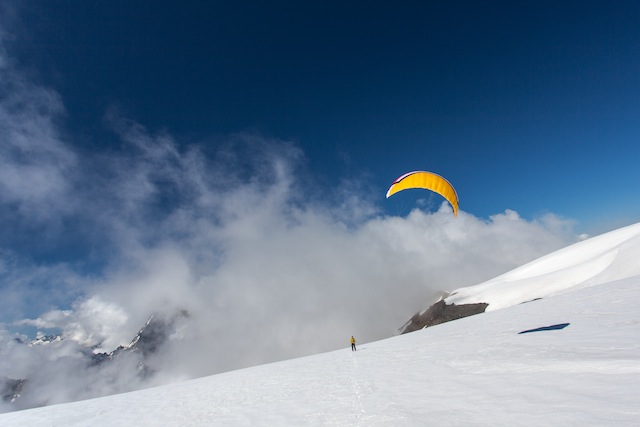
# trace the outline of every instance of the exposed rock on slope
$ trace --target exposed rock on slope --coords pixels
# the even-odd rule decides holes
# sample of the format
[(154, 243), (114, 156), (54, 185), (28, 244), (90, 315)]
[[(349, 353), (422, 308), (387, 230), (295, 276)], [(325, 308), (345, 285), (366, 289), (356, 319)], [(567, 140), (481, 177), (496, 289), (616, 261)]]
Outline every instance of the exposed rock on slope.
[(487, 303), (479, 303), (459, 305), (451, 304), (447, 305), (443, 299), (441, 299), (426, 310), (426, 311), (415, 314), (403, 327), (399, 329), (399, 333), (403, 334), (450, 321), (477, 314), (483, 313), (488, 305)]
[(11, 379), (7, 377), (0, 377), (0, 396), (3, 401), (12, 403), (19, 398), (25, 384), (27, 380), (21, 379), (17, 380)]
[[(147, 363), (150, 357), (163, 351), (163, 347), (170, 339), (179, 339), (179, 330), (184, 328), (190, 316), (187, 310), (178, 310), (175, 314), (168, 316), (157, 314), (152, 315), (128, 345), (119, 347), (108, 353), (94, 353), (93, 349), (81, 347), (79, 353), (82, 357), (75, 359), (74, 363), (78, 363), (78, 373), (84, 368), (92, 370), (87, 372), (99, 372), (103, 368), (115, 364), (122, 363), (121, 357), (125, 359), (132, 357), (138, 362), (136, 375), (142, 379), (147, 379), (154, 375), (155, 371)], [(47, 402), (23, 403), (26, 397), (39, 394), (31, 387), (38, 383), (25, 379), (14, 379), (4, 376), (0, 376), (0, 400), (10, 404), (9, 408), (16, 409), (27, 409), (31, 407), (45, 405)], [(16, 338), (17, 343), (32, 347), (36, 346), (60, 344), (65, 338), (61, 335), (40, 335), (30, 343)], [(103, 375), (113, 375), (113, 370), (107, 370)], [(96, 397), (86, 393), (85, 398)]]

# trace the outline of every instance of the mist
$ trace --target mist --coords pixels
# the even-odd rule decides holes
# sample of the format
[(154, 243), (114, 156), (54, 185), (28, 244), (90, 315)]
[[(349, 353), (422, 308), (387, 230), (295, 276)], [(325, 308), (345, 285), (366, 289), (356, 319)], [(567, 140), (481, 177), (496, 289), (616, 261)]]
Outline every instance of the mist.
[[(351, 334), (363, 343), (392, 336), (416, 312), (429, 306), (441, 291), (477, 284), (577, 240), (572, 221), (549, 214), (528, 221), (510, 209), (482, 219), (463, 211), (455, 219), (447, 203), (432, 211), (417, 209), (402, 217), (385, 215), (381, 207), (383, 190), (354, 174), (329, 187), (309, 169), (305, 154), (295, 142), (248, 132), (196, 141), (184, 140), (166, 130), (150, 130), (112, 106), (104, 114), (104, 126), (116, 143), (87, 150), (88, 141), (68, 132), (63, 98), (54, 90), (29, 81), (7, 57), (0, 58), (0, 216), (4, 227), (0, 252), (0, 378), (27, 379), (22, 395), (14, 403), (3, 401), (0, 410), (7, 411), (122, 392), (345, 347)], [(94, 364), (90, 355), (128, 345), (150, 316), (167, 319), (169, 334), (155, 354), (125, 353), (110, 363)], [(32, 344), (26, 330), (60, 334), (63, 339), (45, 344)], [(150, 373), (140, 374), (141, 362)], [(172, 321), (182, 311), (189, 315)]]

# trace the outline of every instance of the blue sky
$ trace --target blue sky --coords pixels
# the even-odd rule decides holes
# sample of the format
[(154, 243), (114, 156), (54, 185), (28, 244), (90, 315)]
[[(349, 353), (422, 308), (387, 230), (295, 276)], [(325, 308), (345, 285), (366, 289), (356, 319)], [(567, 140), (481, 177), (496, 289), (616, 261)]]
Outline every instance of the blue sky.
[(60, 92), (67, 111), (64, 128), (73, 134), (73, 143), (100, 150), (114, 143), (102, 133), (105, 110), (117, 106), (129, 118), (154, 131), (162, 128), (186, 141), (203, 141), (215, 136), (247, 131), (296, 142), (305, 152), (310, 169), (335, 185), (344, 176), (367, 173), (379, 199), (392, 179), (411, 169), (433, 170), (448, 177), (458, 189), (463, 210), (484, 217), (510, 208), (529, 218), (548, 211), (576, 219), (583, 230), (595, 233), (640, 219), (637, 181), (640, 54), (639, 6), (632, 2), (538, 2), (521, 6), (505, 2), (454, 2), (445, 5), (435, 2), (411, 2), (401, 5), (379, 2), (319, 3), (193, 2), (189, 5), (168, 1), (155, 2), (29, 3), (20, 7), (20, 27), (11, 27), (13, 37), (4, 46), (39, 82)]
[[(279, 265), (302, 240), (310, 256), (272, 272), (274, 277), (290, 274), (317, 259), (347, 262), (336, 246), (402, 253), (429, 259), (430, 270), (413, 260), (401, 281), (412, 282), (431, 273), (429, 290), (475, 284), (587, 234), (595, 234), (640, 221), (640, 124), (640, 5), (635, 2), (404, 2), (152, 2), (115, 0), (107, 2), (4, 2), (0, 9), (1, 135), (2, 292), (5, 327), (12, 319), (39, 318), (30, 325), (59, 325), (76, 310), (104, 302), (105, 313), (129, 312), (128, 326), (138, 328), (140, 319), (129, 313), (153, 311), (151, 303), (126, 306), (139, 299), (123, 291), (128, 283), (141, 283), (140, 292), (156, 282), (158, 261), (170, 259), (186, 269), (179, 289), (201, 289), (203, 278), (238, 279), (253, 268), (258, 282), (268, 268)], [(423, 169), (442, 174), (457, 188), (462, 215), (453, 223), (439, 197), (416, 191), (383, 199), (389, 184), (404, 172)], [(407, 291), (391, 324), (407, 316), (424, 289)], [(334, 298), (343, 298), (344, 283), (374, 280), (346, 272), (335, 281)], [(433, 264), (441, 252), (460, 254), (456, 263)], [(372, 253), (353, 260), (356, 266), (380, 258)], [(253, 253), (251, 268), (239, 261), (246, 251)], [(176, 296), (151, 289), (167, 301)], [(411, 239), (424, 232), (422, 247)], [(325, 308), (336, 305), (329, 297)]]

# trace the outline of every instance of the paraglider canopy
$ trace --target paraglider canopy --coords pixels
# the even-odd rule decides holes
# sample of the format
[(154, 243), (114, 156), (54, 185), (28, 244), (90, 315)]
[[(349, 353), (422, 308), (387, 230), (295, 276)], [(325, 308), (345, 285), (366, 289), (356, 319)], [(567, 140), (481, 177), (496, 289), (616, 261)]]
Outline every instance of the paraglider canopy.
[(431, 172), (423, 171), (414, 171), (402, 175), (393, 182), (386, 195), (387, 198), (396, 193), (403, 190), (415, 188), (421, 188), (430, 190), (443, 196), (451, 205), (453, 209), (454, 216), (457, 216), (459, 204), (457, 193), (453, 186), (446, 179), (439, 175)]

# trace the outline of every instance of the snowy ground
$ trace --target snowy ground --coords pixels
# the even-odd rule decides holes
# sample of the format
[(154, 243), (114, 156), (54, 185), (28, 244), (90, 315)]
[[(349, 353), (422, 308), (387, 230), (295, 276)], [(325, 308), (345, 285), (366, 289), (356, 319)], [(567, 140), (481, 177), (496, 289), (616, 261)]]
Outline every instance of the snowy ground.
[[(343, 350), (251, 368), (152, 389), (0, 415), (1, 426), (192, 425), (242, 425), (393, 426), (435, 425), (440, 426), (574, 426), (640, 426), (640, 224), (577, 244), (474, 288), (461, 289), (457, 296), (473, 303), (473, 292), (502, 306), (545, 293), (542, 299), (511, 306), (379, 342), (360, 344), (358, 352), (350, 352), (347, 336)], [(563, 323), (571, 324), (562, 330), (517, 334), (524, 330)]]

